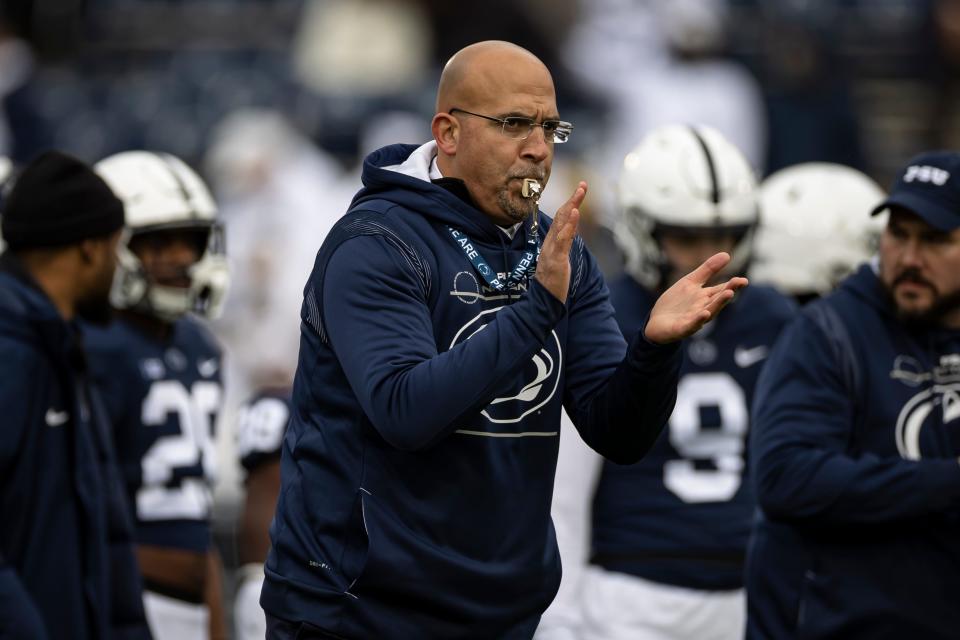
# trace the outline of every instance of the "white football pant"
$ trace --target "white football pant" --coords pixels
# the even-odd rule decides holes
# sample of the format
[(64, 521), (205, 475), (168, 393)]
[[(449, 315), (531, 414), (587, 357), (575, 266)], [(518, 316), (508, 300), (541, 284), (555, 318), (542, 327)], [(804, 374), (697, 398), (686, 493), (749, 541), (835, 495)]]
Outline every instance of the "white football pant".
[(607, 571), (599, 567), (590, 566), (583, 575), (581, 634), (583, 640), (740, 640), (744, 637), (746, 620), (746, 597), (743, 589), (727, 591), (701, 591), (657, 583), (623, 573)]
[[(260, 594), (264, 580), (262, 564), (244, 566), (240, 572), (240, 584), (236, 592), (233, 609), (236, 640), (263, 640), (266, 635), (266, 621), (265, 614), (259, 603)], [(246, 570), (248, 566), (257, 571)]]
[(154, 640), (206, 640), (209, 636), (209, 612), (207, 606), (202, 604), (194, 604), (148, 591), (144, 591), (143, 599), (146, 618)]

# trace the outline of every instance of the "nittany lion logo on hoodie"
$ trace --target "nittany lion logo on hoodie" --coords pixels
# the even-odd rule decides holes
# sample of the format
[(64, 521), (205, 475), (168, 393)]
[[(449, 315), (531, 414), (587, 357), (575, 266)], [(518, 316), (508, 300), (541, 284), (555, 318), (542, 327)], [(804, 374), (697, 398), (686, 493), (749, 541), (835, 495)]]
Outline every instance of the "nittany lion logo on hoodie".
[(925, 457), (923, 453), (938, 450), (935, 441), (950, 437), (944, 430), (955, 431), (960, 429), (960, 422), (952, 424), (960, 418), (960, 356), (953, 354), (941, 357), (940, 365), (931, 372), (922, 372), (918, 362), (908, 356), (898, 356), (892, 376), (909, 385), (925, 386), (905, 404), (898, 415), (895, 434), (898, 452), (904, 459), (919, 460)]
[[(515, 387), (506, 395), (494, 399), (481, 413), (490, 422), (498, 424), (511, 424), (521, 422), (525, 417), (547, 405), (557, 392), (562, 368), (562, 351), (559, 339), (555, 331), (551, 331), (544, 346), (524, 367)], [(482, 311), (461, 328), (451, 341), (450, 348), (469, 339), (484, 329), (502, 307)]]

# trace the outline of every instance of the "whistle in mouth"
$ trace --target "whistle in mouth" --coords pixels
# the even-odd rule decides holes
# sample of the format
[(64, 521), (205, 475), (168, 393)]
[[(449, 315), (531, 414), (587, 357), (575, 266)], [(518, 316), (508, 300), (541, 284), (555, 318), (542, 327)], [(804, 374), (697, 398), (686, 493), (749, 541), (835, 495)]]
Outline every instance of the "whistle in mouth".
[[(522, 186), (521, 193), (524, 198), (536, 198), (536, 204), (539, 205), (540, 196), (542, 188), (541, 184), (537, 179), (524, 178)], [(531, 231), (535, 236), (538, 232), (539, 227), (538, 214), (535, 212), (532, 217), (531, 226)]]
[(541, 193), (542, 187), (541, 183), (537, 179), (524, 178), (522, 186), (521, 193), (524, 198), (536, 198), (539, 203), (539, 197)]

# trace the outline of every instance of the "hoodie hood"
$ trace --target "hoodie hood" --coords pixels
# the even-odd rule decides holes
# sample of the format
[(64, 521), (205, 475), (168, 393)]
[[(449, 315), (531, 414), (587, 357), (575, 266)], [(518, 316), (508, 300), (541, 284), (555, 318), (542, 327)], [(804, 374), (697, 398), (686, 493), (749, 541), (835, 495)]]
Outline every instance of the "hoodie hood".
[[(399, 144), (387, 146), (370, 153), (364, 160), (362, 174), (363, 189), (355, 195), (352, 206), (363, 200), (377, 198), (384, 199), (420, 213), (438, 224), (448, 225), (463, 232), (473, 240), (499, 245), (502, 232), (488, 216), (447, 190), (431, 182), (430, 173), (431, 162), (437, 154), (437, 146), (434, 140), (421, 145)], [(524, 234), (518, 232), (514, 238), (514, 243), (523, 244)]]
[(879, 276), (879, 261), (875, 258), (868, 263), (864, 264), (855, 272), (840, 284), (839, 290), (844, 291), (861, 300), (876, 310), (885, 321), (901, 325), (906, 333), (910, 334), (922, 344), (938, 348), (949, 344), (956, 348), (955, 342), (960, 340), (960, 330), (937, 327), (918, 328), (904, 325), (897, 316), (894, 304), (885, 290)]
[(862, 265), (852, 274), (842, 281), (838, 288), (839, 291), (845, 291), (863, 301), (876, 310), (884, 317), (890, 319), (895, 319), (896, 315), (892, 302), (884, 289), (879, 277), (879, 265), (875, 258), (868, 263)]

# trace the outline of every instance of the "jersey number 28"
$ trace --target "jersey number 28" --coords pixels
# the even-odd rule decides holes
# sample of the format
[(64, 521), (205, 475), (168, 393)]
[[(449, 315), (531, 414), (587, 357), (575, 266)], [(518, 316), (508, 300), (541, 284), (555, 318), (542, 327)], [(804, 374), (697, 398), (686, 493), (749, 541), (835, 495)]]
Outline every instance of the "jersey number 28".
[[(142, 486), (137, 495), (137, 511), (140, 520), (203, 519), (207, 517), (210, 506), (210, 494), (206, 480), (214, 475), (214, 448), (212, 440), (212, 422), (220, 406), (221, 390), (219, 383), (211, 381), (197, 381), (189, 391), (179, 380), (162, 380), (153, 383), (142, 405), (142, 423), (147, 428), (160, 426), (166, 423), (171, 414), (175, 415), (180, 428), (180, 433), (160, 436), (142, 457)], [(175, 470), (187, 467), (199, 467), (194, 475), (185, 476), (175, 486), (171, 486)]]

